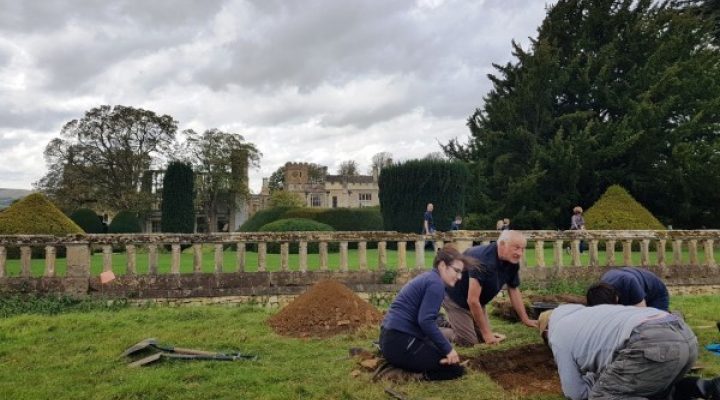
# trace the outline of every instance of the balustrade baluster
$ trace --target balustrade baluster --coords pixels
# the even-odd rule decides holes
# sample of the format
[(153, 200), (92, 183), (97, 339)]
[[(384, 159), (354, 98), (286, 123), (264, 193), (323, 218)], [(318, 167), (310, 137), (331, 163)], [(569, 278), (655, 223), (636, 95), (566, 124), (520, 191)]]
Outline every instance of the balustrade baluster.
[(181, 247), (180, 244), (171, 244), (171, 274), (179, 274), (180, 272)]
[(406, 249), (407, 243), (403, 241), (399, 242), (397, 242), (398, 260), (397, 270), (400, 272), (401, 271), (406, 271), (407, 269), (406, 254)]
[(642, 239), (641, 244), (641, 258), (640, 263), (642, 267), (648, 267), (650, 263), (649, 256), (649, 246), (650, 240), (648, 239)]
[(266, 272), (266, 265), (267, 247), (267, 243), (265, 242), (259, 242), (257, 243), (258, 251), (258, 264), (257, 271), (260, 272)]
[(544, 241), (540, 240), (536, 240), (535, 243), (535, 254), (536, 266), (539, 267), (543, 268), (547, 265), (545, 265), (544, 250)]
[(717, 267), (714, 257), (714, 239), (707, 239), (703, 242), (704, 246), (704, 250), (705, 266), (711, 268)]
[(488, 245), (490, 244), (490, 240), (484, 240), (480, 243), (483, 245)]
[(610, 267), (614, 267), (616, 263), (615, 262), (615, 251), (616, 241), (614, 240), (607, 240), (606, 243), (606, 266)]
[(308, 245), (307, 241), (300, 241), (299, 244), (299, 270), (302, 272), (307, 272), (308, 266), (307, 262), (308, 258)]
[(224, 268), (224, 261), (223, 244), (218, 244), (216, 243), (214, 247), (214, 272), (217, 273), (222, 273)]
[(158, 274), (158, 254), (157, 250), (158, 246), (154, 243), (148, 245), (148, 273), (153, 276)]
[(44, 277), (54, 277), (56, 268), (56, 250), (55, 246), (45, 246), (45, 266)]
[(661, 239), (656, 242), (657, 249), (656, 247), (657, 263), (658, 267), (663, 268), (667, 267), (666, 266), (666, 240), (665, 239)]
[(246, 242), (237, 242), (236, 247), (236, 269), (239, 274), (245, 271), (246, 263)]
[(360, 271), (366, 271), (368, 266), (367, 263), (367, 243), (366, 241), (362, 241), (358, 243), (358, 260), (359, 266), (358, 266)]
[(417, 240), (419, 241), (415, 241), (415, 268), (418, 269), (424, 269), (425, 267), (425, 261), (424, 250), (425, 242), (421, 240)]
[(3, 278), (7, 276), (7, 269), (6, 265), (7, 255), (7, 251), (5, 247), (4, 246), (0, 246), (0, 278)]
[(579, 245), (580, 247), (580, 240), (578, 239), (573, 239), (571, 243), (571, 258), (572, 266), (575, 267), (579, 267), (582, 265), (581, 263)]
[(327, 271), (328, 269), (328, 243), (325, 241), (323, 241), (319, 243), (320, 263), (320, 270), (323, 271)]
[(28, 246), (20, 246), (21, 266), (21, 276), (26, 278), (31, 276), (31, 248)]
[(196, 243), (192, 245), (193, 249), (193, 273), (198, 274), (202, 272), (202, 244), (200, 243)]
[(378, 270), (380, 271), (384, 271), (387, 267), (387, 243), (384, 241), (379, 241), (378, 244)]
[(633, 261), (632, 260), (632, 239), (628, 239), (623, 241), (623, 262), (624, 266), (629, 266), (634, 265)]
[(557, 268), (563, 267), (563, 241), (561, 240), (555, 240), (553, 248), (553, 265), (556, 269)]
[(349, 271), (348, 270), (348, 242), (346, 241), (341, 241), (340, 244), (340, 271), (345, 272)]
[(677, 267), (682, 265), (682, 241), (681, 239), (677, 239), (673, 241), (672, 249), (673, 247), (673, 266)]
[(594, 267), (598, 267), (599, 265), (599, 253), (598, 249), (599, 241), (596, 239), (591, 239), (589, 243), (589, 266)]
[(287, 242), (283, 242), (280, 246), (280, 267), (281, 271), (286, 272), (289, 270), (289, 243)]
[(689, 261), (690, 266), (694, 267), (699, 265), (698, 258), (697, 243), (698, 243), (697, 239), (692, 239), (688, 241)]
[(126, 253), (127, 257), (126, 264), (126, 275), (136, 275), (137, 271), (136, 266), (136, 249), (134, 244), (126, 244)]
[(103, 272), (113, 271), (112, 270), (112, 246), (110, 245), (104, 245), (102, 246), (103, 256)]

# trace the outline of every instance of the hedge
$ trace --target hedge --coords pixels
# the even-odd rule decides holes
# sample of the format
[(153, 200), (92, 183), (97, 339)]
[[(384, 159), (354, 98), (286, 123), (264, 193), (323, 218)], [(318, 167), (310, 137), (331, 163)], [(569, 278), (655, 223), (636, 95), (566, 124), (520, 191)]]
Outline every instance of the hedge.
[[(266, 224), (259, 229), (259, 232), (284, 232), (307, 231), (315, 231), (330, 232), (335, 230), (331, 226), (313, 220), (302, 218), (289, 218), (282, 219)], [(280, 243), (268, 243), (267, 250), (270, 253), (280, 253)], [(313, 253), (318, 252), (319, 247), (317, 242), (308, 243), (308, 252)], [(290, 244), (290, 253), (299, 253), (299, 244), (295, 242)], [(338, 243), (329, 243), (328, 250), (337, 251)]]
[(382, 216), (378, 207), (358, 208), (286, 208), (280, 207), (266, 209), (258, 212), (240, 226), (239, 231), (248, 232), (257, 232), (264, 225), (281, 219), (290, 218), (301, 218), (308, 219), (327, 224), (337, 231), (376, 231), (383, 230)]
[[(7, 235), (29, 234), (34, 235), (49, 235), (64, 236), (70, 234), (83, 234), (84, 230), (64, 214), (42, 194), (34, 193), (19, 200), (0, 213), (0, 234)], [(7, 250), (7, 259), (19, 259), (19, 248), (10, 246)], [(32, 247), (32, 258), (44, 258), (44, 247)], [(56, 254), (59, 258), (65, 256), (65, 247), (56, 247)]]
[(464, 163), (439, 160), (412, 160), (404, 163), (394, 165), (383, 168), (379, 180), (379, 196), (385, 230), (403, 232), (418, 233), (422, 232), (423, 215), (429, 202), (434, 204), (433, 218), (436, 229), (440, 231), (448, 230), (452, 221), (456, 215), (464, 215), (465, 207), (465, 194), (470, 176), (469, 170)]
[(194, 174), (190, 164), (174, 161), (169, 164), (163, 178), (163, 185), (161, 209), (161, 228), (162, 232), (182, 233), (193, 233), (195, 226), (194, 191)]
[(665, 230), (665, 226), (644, 207), (633, 198), (625, 189), (618, 185), (611, 185), (594, 205), (586, 211), (584, 216), (586, 229), (593, 230)]
[(128, 211), (121, 211), (115, 216), (109, 226), (109, 233), (140, 233), (141, 231), (140, 223), (135, 213)]
[(72, 213), (69, 218), (85, 231), (86, 233), (97, 234), (106, 233), (106, 228), (101, 219), (93, 210), (86, 208), (80, 208)]

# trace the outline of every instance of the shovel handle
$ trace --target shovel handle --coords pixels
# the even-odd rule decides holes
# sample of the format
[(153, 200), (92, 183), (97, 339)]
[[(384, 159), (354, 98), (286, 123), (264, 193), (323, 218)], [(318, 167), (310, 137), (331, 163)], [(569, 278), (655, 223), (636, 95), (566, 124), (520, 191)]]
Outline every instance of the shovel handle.
[(216, 352), (212, 352), (200, 350), (186, 348), (174, 347), (172, 351), (176, 353), (183, 354), (194, 355), (215, 356), (219, 354)]

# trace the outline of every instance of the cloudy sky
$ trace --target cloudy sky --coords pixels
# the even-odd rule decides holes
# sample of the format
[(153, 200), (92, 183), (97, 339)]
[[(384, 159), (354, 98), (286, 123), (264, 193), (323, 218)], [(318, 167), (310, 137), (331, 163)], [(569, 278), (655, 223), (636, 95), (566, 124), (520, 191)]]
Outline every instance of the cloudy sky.
[(363, 173), (368, 170), (372, 154), (387, 150), (398, 160), (407, 160), (440, 151), (439, 144), (455, 137), (467, 139), (466, 118), (479, 106), (490, 87), (486, 74), (493, 72), (491, 64), (510, 61), (510, 44), (513, 39), (526, 46), (544, 17), (549, 0), (183, 0), (122, 1), (0, 0), (0, 187), (29, 189), (46, 171), (42, 150), (66, 122), (83, 116), (86, 110), (104, 104), (139, 107), (170, 115), (178, 121), (180, 130), (191, 128), (197, 131), (213, 128), (242, 134), (262, 151), (261, 168), (250, 172), (252, 191), (259, 191), (261, 180), (287, 161), (305, 161), (327, 165), (333, 173), (342, 161), (356, 159)]

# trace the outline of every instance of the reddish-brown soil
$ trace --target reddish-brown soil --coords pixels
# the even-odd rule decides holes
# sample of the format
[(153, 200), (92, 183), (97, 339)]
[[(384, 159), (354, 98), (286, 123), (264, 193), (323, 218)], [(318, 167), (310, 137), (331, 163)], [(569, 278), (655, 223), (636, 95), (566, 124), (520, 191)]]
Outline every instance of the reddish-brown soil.
[(469, 367), (486, 373), (504, 389), (523, 395), (536, 394), (562, 394), (561, 388), (556, 366), (550, 349), (541, 344), (534, 344), (507, 350), (484, 353), (469, 361)]
[[(532, 318), (537, 318), (531, 305), (534, 303), (552, 303), (561, 304), (566, 303), (585, 304), (585, 297), (571, 294), (560, 294), (556, 295), (532, 295), (526, 296), (526, 302), (525, 306), (527, 314)], [(520, 320), (512, 307), (512, 306), (509, 300), (497, 300), (493, 302), (493, 309), (492, 314), (503, 319), (516, 322)]]
[(268, 320), (269, 324), (278, 334), (295, 337), (306, 337), (310, 336), (325, 337), (341, 333), (352, 332), (363, 326), (378, 325), (382, 318), (382, 313), (365, 301), (344, 285), (334, 280), (324, 280), (317, 283)]

